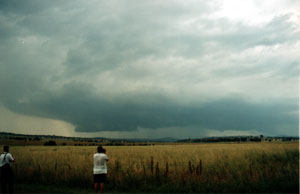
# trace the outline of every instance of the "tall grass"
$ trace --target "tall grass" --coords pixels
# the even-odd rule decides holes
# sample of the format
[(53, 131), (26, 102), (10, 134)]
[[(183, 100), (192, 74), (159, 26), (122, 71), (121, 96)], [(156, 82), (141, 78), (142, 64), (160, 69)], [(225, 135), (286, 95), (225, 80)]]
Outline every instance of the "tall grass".
[[(265, 143), (223, 144), (194, 144), (172, 145), (146, 146), (134, 146), (106, 147), (108, 156), (110, 160), (108, 163), (108, 181), (106, 185), (106, 190), (112, 192), (214, 192), (298, 192), (299, 184), (299, 150), (298, 143)], [(96, 147), (67, 147), (69, 146), (55, 147), (27, 146), (29, 147), (12, 147), (11, 151), (14, 155), (17, 161), (13, 166), (18, 182), (23, 183), (50, 184), (63, 185), (87, 188), (91, 188), (92, 183), (93, 155), (96, 151)]]

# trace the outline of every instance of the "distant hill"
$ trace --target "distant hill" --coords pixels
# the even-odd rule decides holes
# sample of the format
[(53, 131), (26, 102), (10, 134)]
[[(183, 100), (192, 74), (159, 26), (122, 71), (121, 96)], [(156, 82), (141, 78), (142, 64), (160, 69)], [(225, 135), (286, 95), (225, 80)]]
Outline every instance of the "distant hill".
[(33, 139), (37, 138), (42, 139), (49, 139), (64, 140), (81, 141), (85, 141), (90, 142), (88, 141), (103, 142), (174, 142), (178, 141), (178, 139), (172, 138), (160, 138), (154, 139), (140, 138), (142, 139), (135, 138), (131, 139), (127, 138), (115, 138), (95, 137), (68, 137), (64, 136), (48, 135), (38, 135), (20, 134), (8, 132), (0, 132), (0, 138), (17, 138), (17, 140)]
[[(29, 142), (30, 141), (40, 141), (53, 140), (61, 142), (62, 145), (99, 145), (97, 144), (106, 145), (142, 145), (142, 143), (146, 143), (145, 145), (149, 145), (152, 143), (194, 143), (225, 142), (263, 142), (286, 141), (299, 141), (299, 137), (290, 137), (284, 136), (278, 137), (264, 137), (263, 135), (257, 136), (237, 136), (215, 137), (208, 137), (188, 139), (164, 138), (151, 139), (143, 138), (135, 138), (131, 139), (123, 138), (125, 139), (118, 138), (90, 137), (71, 137), (51, 135), (37, 135), (19, 134), (8, 132), (0, 132), (0, 140), (5, 141), (3, 140), (25, 141)], [(32, 145), (29, 143), (22, 143), (25, 145)]]

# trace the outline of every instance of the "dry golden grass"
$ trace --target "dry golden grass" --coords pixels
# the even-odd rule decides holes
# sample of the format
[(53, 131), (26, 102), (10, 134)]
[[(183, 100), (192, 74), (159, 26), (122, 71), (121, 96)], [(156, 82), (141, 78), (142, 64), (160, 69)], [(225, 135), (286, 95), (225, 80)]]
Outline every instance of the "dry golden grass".
[[(157, 185), (156, 187), (163, 183), (166, 185), (175, 183), (185, 185), (190, 184), (188, 192), (210, 192), (243, 191), (244, 188), (247, 192), (258, 191), (247, 187), (252, 184), (255, 185), (262, 181), (266, 183), (263, 187), (268, 189), (275, 186), (268, 184), (279, 184), (285, 179), (295, 187), (299, 184), (297, 178), (299, 175), (299, 143), (210, 143), (208, 144), (186, 144), (143, 146), (106, 146), (107, 154), (110, 159), (108, 163), (108, 179), (112, 189), (117, 188), (131, 190), (123, 185), (129, 185), (129, 187), (136, 187), (137, 191), (154, 191), (147, 187), (141, 190), (139, 186), (148, 184)], [(20, 147), (16, 146), (11, 148), (11, 152), (17, 161), (13, 167), (18, 180), (22, 182), (28, 182), (32, 181), (40, 183), (67, 184), (75, 185), (92, 184), (93, 155), (96, 151), (96, 147), (53, 146), (55, 147), (35, 146), (28, 146)], [(162, 188), (157, 192), (172, 192), (173, 190), (169, 188)], [(237, 186), (232, 190), (226, 190), (226, 185)], [(202, 185), (201, 189), (196, 185)]]

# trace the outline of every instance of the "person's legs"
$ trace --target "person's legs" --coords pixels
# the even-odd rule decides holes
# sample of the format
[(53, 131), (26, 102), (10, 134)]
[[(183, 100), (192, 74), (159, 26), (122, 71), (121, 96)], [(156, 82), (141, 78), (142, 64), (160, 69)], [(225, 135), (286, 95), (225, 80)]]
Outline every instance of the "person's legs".
[(98, 188), (99, 182), (99, 175), (98, 174), (94, 174), (94, 190), (96, 194), (98, 191), (98, 190), (99, 186)]
[(5, 194), (6, 192), (7, 194), (7, 186), (5, 178), (3, 179), (2, 177), (1, 182), (1, 193)]
[(7, 194), (7, 171), (5, 167), (2, 167), (1, 170), (1, 193), (5, 194), (6, 192)]
[(103, 193), (104, 193), (104, 183), (100, 183), (100, 192)]
[(100, 174), (99, 179), (100, 177), (100, 192), (103, 194), (104, 192), (104, 184), (106, 181), (106, 174)]
[(96, 194), (98, 191), (98, 184), (100, 183), (94, 183), (94, 190)]
[(13, 183), (12, 179), (7, 182), (8, 184), (7, 183), (8, 189), (8, 193), (12, 194), (14, 192), (13, 189)]
[(13, 173), (11, 168), (10, 167), (8, 175), (8, 179), (7, 183), (8, 185), (8, 193), (13, 193)]
[(14, 192), (13, 187), (13, 183), (10, 183), (9, 181), (8, 186), (8, 192), (9, 194), (13, 194)]

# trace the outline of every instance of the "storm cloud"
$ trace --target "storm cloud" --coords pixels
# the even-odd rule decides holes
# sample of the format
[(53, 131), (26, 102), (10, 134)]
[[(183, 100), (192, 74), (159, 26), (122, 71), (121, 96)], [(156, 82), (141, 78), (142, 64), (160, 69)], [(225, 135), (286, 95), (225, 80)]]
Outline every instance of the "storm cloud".
[[(298, 92), (299, 44), (295, 11), (296, 1), (285, 1), (280, 8), (272, 7), (268, 4), (260, 5), (255, 1), (244, 1), (257, 8), (252, 17), (245, 15), (228, 15), (225, 1), (209, 1), (205, 2), (191, 1), (87, 1), (11, 1), (2, 0), (0, 6), (0, 103), (9, 110), (19, 114), (64, 121), (72, 124), (77, 132), (134, 132), (141, 128), (155, 131), (174, 128), (184, 130), (190, 128), (200, 131), (208, 130), (227, 131), (256, 131), (271, 135), (298, 135)], [(228, 1), (232, 6), (241, 4)], [(271, 11), (262, 12), (263, 8), (269, 8)]]

